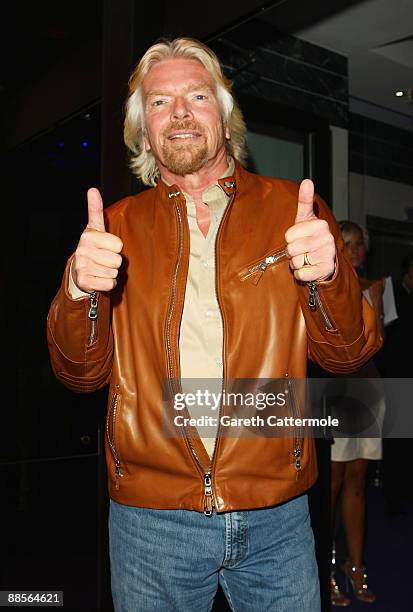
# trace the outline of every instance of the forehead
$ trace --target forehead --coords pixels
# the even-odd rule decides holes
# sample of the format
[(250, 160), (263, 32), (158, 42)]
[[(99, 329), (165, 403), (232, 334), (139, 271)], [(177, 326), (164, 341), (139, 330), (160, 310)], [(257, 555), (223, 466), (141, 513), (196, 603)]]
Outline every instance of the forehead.
[(143, 80), (142, 84), (144, 95), (148, 95), (152, 92), (173, 92), (177, 90), (189, 89), (193, 86), (204, 85), (215, 90), (213, 78), (203, 65), (196, 60), (180, 58), (169, 58), (156, 63), (150, 69)]
[(350, 235), (351, 239), (357, 241), (361, 240), (364, 241), (364, 239), (363, 235), (361, 231), (357, 229), (352, 229)]

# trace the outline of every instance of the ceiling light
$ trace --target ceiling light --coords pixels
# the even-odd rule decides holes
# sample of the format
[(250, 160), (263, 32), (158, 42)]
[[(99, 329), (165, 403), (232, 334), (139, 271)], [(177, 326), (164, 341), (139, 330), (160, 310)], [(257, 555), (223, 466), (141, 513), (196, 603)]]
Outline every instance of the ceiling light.
[(402, 100), (406, 103), (411, 104), (413, 103), (413, 88), (411, 87), (412, 88), (408, 88), (401, 90), (396, 90), (393, 92), (396, 97)]

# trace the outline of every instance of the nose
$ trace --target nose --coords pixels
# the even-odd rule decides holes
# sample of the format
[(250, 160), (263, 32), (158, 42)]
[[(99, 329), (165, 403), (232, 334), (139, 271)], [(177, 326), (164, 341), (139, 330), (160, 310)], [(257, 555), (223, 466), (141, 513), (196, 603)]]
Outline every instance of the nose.
[(173, 108), (172, 113), (174, 119), (182, 119), (191, 117), (192, 115), (190, 108), (186, 100), (183, 96), (177, 96), (174, 100)]

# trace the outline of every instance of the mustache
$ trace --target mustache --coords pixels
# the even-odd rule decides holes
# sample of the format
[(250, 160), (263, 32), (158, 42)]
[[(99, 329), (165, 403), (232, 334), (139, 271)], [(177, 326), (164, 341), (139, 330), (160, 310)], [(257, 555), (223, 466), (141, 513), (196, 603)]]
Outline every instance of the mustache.
[(187, 121), (177, 121), (171, 124), (164, 130), (163, 135), (167, 138), (173, 133), (177, 131), (189, 130), (190, 131), (196, 132), (202, 135), (204, 134), (204, 130), (199, 124), (194, 121), (190, 121), (186, 120)]

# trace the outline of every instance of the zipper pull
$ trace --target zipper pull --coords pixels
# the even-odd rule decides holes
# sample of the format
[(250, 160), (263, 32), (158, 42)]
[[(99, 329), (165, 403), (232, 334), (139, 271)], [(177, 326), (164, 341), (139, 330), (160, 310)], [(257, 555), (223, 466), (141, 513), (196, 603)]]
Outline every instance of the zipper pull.
[(119, 490), (119, 481), (122, 476), (123, 478), (123, 473), (122, 473), (119, 459), (116, 459), (115, 462), (115, 489), (118, 490)]
[(91, 322), (91, 326), (90, 333), (88, 341), (88, 346), (91, 346), (95, 342), (97, 329), (98, 307), (98, 299), (95, 291), (90, 293), (89, 302), (90, 300), (90, 306), (88, 316)]
[(286, 253), (285, 248), (276, 252), (272, 255), (267, 256), (264, 260), (261, 261), (249, 268), (239, 274), (241, 281), (250, 280), (253, 284), (257, 285), (263, 274), (266, 270), (268, 266), (278, 262), (286, 257)]
[(295, 458), (295, 469), (298, 471), (300, 471), (302, 467), (301, 464), (301, 449), (299, 448), (295, 448), (293, 451), (293, 455)]
[(317, 282), (312, 280), (309, 284), (309, 293), (308, 304), (309, 308), (313, 311), (316, 310), (316, 300)]
[(244, 281), (248, 279), (252, 279), (253, 284), (257, 285), (263, 274), (266, 270), (269, 264), (272, 264), (276, 260), (274, 256), (269, 256), (265, 259), (247, 270), (247, 272), (241, 276), (241, 280)]
[(210, 517), (213, 513), (214, 503), (212, 489), (212, 483), (210, 471), (204, 474), (204, 515)]
[(98, 301), (97, 297), (96, 292), (92, 292), (89, 299), (90, 301), (90, 306), (88, 316), (91, 321), (96, 320), (98, 315), (97, 316)]
[(273, 264), (276, 260), (277, 259), (273, 256), (267, 256), (266, 259), (258, 264), (258, 268), (263, 272), (265, 272), (268, 266), (268, 265)]

